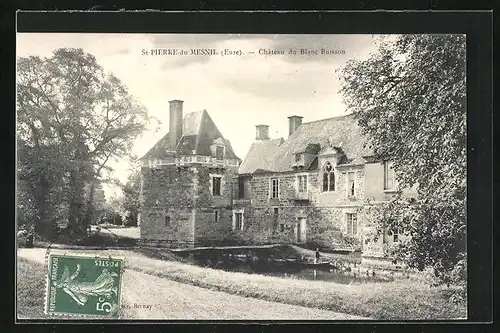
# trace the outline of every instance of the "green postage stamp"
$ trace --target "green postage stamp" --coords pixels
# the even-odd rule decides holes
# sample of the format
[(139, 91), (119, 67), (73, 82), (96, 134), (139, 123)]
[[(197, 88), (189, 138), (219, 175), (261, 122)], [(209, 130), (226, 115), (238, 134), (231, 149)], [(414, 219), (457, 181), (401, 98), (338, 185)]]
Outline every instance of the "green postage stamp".
[(118, 318), (121, 299), (122, 277), (124, 260), (120, 258), (100, 257), (85, 255), (50, 254), (48, 262), (47, 287), (45, 313), (51, 315), (65, 315)]

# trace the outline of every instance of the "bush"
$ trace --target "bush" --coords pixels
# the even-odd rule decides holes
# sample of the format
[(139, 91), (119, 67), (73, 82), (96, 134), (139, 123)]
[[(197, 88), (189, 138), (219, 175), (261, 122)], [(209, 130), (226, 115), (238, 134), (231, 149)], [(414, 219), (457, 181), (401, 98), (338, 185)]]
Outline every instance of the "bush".
[(25, 247), (26, 243), (26, 237), (23, 235), (18, 235), (17, 238), (17, 246), (20, 247)]
[(123, 220), (123, 225), (129, 227), (136, 227), (138, 226), (137, 214), (133, 214), (129, 213), (125, 218), (124, 222)]
[(358, 238), (352, 236), (346, 235), (344, 235), (341, 240), (341, 246), (344, 248), (351, 248), (356, 251), (360, 251), (361, 249), (361, 243)]

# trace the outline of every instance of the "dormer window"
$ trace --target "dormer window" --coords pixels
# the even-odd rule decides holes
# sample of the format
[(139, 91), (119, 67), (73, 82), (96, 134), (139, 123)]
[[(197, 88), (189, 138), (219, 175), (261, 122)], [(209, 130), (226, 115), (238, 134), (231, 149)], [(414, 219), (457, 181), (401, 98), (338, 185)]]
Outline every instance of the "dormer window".
[(217, 161), (218, 160), (223, 160), (224, 158), (224, 147), (222, 146), (216, 146), (215, 153)]
[(335, 191), (335, 176), (334, 169), (330, 162), (327, 162), (324, 167), (323, 170), (323, 190), (324, 192), (331, 191)]
[(303, 167), (305, 162), (304, 157), (305, 154), (303, 153), (296, 153), (294, 154), (293, 163), (293, 167)]
[(225, 139), (219, 138), (213, 142), (210, 147), (211, 155), (217, 161), (223, 161), (225, 157), (225, 152), (226, 144), (224, 140)]

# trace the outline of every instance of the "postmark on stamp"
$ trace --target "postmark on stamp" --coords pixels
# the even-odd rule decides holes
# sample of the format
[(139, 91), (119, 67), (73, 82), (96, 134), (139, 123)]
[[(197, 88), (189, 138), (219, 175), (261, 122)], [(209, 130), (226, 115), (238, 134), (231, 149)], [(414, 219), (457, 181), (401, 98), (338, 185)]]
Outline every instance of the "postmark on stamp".
[(48, 261), (47, 283), (45, 313), (51, 315), (67, 315), (118, 318), (121, 300), (122, 276), (125, 261), (121, 258), (101, 257), (72, 254), (50, 254)]

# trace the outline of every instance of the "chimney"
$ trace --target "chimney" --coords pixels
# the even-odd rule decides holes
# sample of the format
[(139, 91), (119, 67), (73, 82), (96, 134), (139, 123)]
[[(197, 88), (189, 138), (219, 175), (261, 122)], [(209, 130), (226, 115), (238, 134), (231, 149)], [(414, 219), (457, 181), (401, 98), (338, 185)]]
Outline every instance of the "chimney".
[(304, 117), (293, 115), (295, 116), (292, 116), (288, 117), (289, 121), (289, 135), (292, 135), (302, 123), (302, 118)]
[(269, 131), (269, 126), (267, 125), (257, 125), (256, 128), (256, 140), (269, 140), (268, 129)]
[(183, 105), (183, 101), (179, 100), (173, 100), (169, 101), (170, 107), (170, 114), (169, 131), (170, 135), (169, 140), (168, 150), (175, 151), (178, 144), (182, 136), (183, 124), (183, 111), (182, 109)]

